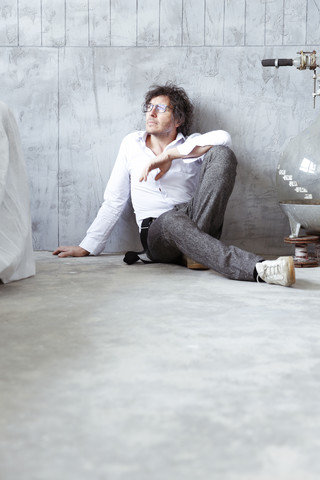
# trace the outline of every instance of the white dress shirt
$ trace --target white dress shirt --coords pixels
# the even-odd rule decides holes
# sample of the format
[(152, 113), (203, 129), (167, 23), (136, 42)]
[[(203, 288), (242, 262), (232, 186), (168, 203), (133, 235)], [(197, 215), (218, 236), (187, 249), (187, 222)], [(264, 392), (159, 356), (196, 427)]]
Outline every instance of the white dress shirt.
[[(123, 140), (111, 175), (104, 193), (104, 201), (95, 219), (89, 228), (85, 237), (80, 246), (91, 253), (97, 255), (102, 252), (109, 234), (122, 212), (130, 196), (139, 228), (144, 218), (152, 217), (156, 218), (163, 213), (173, 208), (175, 205), (189, 201), (194, 193), (203, 157), (174, 160), (168, 172), (160, 180), (154, 181), (159, 169), (151, 171), (146, 181), (139, 182), (144, 166), (156, 156), (146, 145), (147, 132), (139, 131), (127, 135)], [(230, 134), (222, 130), (217, 130), (201, 135), (196, 133), (186, 138), (180, 132), (174, 141), (169, 144), (165, 149), (166, 150), (176, 147), (181, 155), (188, 155), (196, 146), (221, 145), (232, 147)]]

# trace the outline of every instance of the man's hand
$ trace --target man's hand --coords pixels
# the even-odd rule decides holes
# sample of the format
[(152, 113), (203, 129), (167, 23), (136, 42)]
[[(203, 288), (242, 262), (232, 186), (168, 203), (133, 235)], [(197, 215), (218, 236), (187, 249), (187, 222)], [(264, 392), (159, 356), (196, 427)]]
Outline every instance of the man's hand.
[(173, 159), (171, 155), (169, 155), (169, 152), (162, 152), (162, 153), (158, 155), (146, 165), (141, 174), (139, 181), (146, 181), (149, 173), (153, 170), (157, 168), (161, 171), (156, 175), (155, 180), (158, 180), (170, 169), (171, 165)]
[(53, 253), (53, 255), (57, 255), (59, 257), (70, 257), (68, 256), (77, 257), (86, 256), (90, 254), (91, 253), (79, 246), (59, 246)]
[(141, 174), (139, 181), (146, 181), (149, 173), (154, 169), (159, 168), (160, 172), (156, 175), (155, 180), (159, 180), (170, 168), (173, 160), (180, 158), (197, 158), (203, 155), (212, 148), (212, 144), (207, 146), (198, 146), (194, 147), (192, 151), (187, 155), (181, 155), (176, 147), (162, 153), (158, 155), (146, 165)]

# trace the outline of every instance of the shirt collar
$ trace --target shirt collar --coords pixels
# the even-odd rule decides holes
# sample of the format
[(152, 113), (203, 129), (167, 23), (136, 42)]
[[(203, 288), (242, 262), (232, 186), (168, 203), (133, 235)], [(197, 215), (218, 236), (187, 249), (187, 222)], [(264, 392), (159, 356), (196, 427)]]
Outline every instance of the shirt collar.
[[(186, 139), (184, 135), (180, 132), (179, 132), (176, 137), (166, 148), (171, 147), (179, 143), (179, 144), (184, 143)], [(146, 143), (147, 133), (146, 131), (139, 131), (138, 134), (137, 140)]]

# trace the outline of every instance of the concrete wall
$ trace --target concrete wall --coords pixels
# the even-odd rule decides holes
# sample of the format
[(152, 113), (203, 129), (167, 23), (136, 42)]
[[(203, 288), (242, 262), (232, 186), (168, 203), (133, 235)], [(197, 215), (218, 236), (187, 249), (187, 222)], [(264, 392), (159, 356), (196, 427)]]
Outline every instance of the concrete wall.
[[(312, 73), (299, 71), (291, 67), (280, 69), (262, 69), (260, 59), (276, 57), (295, 57), (298, 50), (320, 50), (320, 0), (0, 0), (0, 98), (12, 108), (19, 123), (30, 180), (33, 223), (34, 249), (53, 249), (59, 244), (78, 244), (95, 216), (122, 137), (134, 129), (143, 127), (142, 101), (145, 90), (153, 83), (171, 80), (185, 87), (196, 104), (195, 130), (203, 132), (221, 127), (231, 133), (239, 165), (237, 183), (227, 211), (224, 234), (225, 240), (256, 252), (279, 253), (284, 250), (283, 239), (289, 232), (288, 222), (277, 205), (275, 187), (275, 173), (280, 153), (288, 139), (307, 126), (319, 112), (320, 100), (315, 111), (312, 105)], [(139, 241), (129, 205), (123, 218), (118, 222), (105, 250), (115, 252), (138, 247)]]

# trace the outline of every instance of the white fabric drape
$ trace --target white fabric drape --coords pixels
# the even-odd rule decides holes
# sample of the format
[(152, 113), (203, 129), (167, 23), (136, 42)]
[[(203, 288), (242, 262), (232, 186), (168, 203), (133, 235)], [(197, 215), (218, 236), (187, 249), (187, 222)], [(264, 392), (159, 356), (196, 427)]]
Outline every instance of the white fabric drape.
[(0, 101), (0, 280), (5, 283), (25, 278), (35, 274), (35, 266), (32, 245), (30, 206), (28, 180), (21, 147), (19, 131), (13, 114), (5, 104)]

